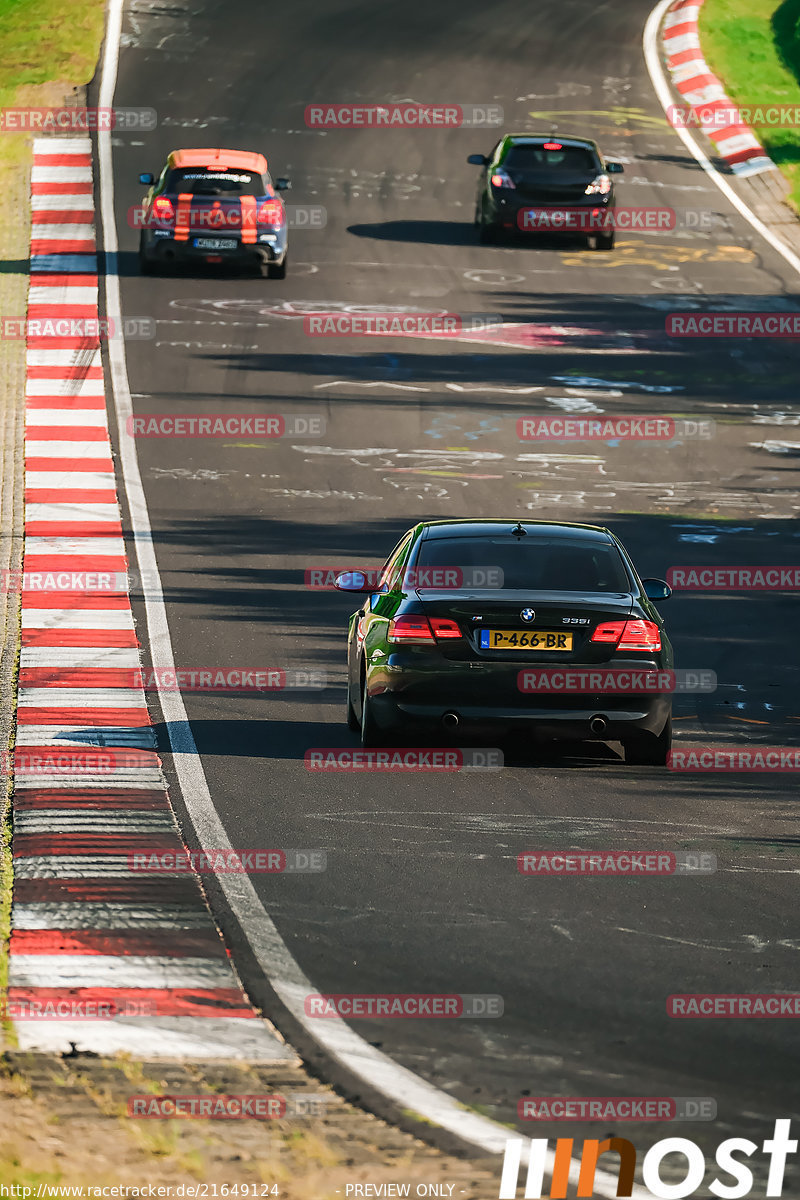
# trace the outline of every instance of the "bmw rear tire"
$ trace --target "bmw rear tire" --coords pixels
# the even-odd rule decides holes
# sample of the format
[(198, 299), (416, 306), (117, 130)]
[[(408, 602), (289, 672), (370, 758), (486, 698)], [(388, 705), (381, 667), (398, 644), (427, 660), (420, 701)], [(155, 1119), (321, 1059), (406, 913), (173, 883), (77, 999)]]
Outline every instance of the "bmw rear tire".
[(672, 720), (670, 715), (660, 735), (641, 733), (636, 736), (623, 741), (626, 764), (644, 766), (666, 766), (672, 743)]
[(362, 711), (360, 727), (361, 735), (361, 746), (367, 748), (377, 746), (380, 741), (380, 732), (373, 715), (371, 702), (365, 680), (362, 692)]
[(358, 732), (361, 727), (360, 723), (356, 715), (352, 702), (350, 684), (348, 679), (346, 701), (346, 720), (348, 728), (353, 732)]

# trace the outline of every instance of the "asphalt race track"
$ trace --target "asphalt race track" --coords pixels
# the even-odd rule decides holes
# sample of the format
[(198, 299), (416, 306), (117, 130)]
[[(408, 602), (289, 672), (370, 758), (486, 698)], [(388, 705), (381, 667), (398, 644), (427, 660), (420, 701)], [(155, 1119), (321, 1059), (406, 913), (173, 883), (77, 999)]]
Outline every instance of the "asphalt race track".
[[(637, 1095), (714, 1097), (718, 1121), (670, 1128), (709, 1147), (734, 1134), (759, 1140), (797, 1105), (797, 1026), (786, 1020), (671, 1020), (665, 1013), (669, 994), (787, 992), (797, 988), (795, 780), (792, 775), (690, 774), (624, 766), (619, 746), (584, 744), (532, 757), (510, 742), (500, 775), (312, 773), (303, 764), (308, 748), (356, 746), (344, 723), (346, 595), (304, 586), (305, 571), (327, 566), (379, 565), (404, 530), (419, 519), (468, 516), (546, 517), (606, 524), (627, 544), (643, 577), (677, 566), (798, 563), (796, 346), (780, 339), (667, 338), (663, 327), (668, 311), (792, 309), (800, 280), (715, 189), (663, 119), (640, 48), (647, 2), (383, 0), (383, 4), (178, 0), (166, 7), (137, 5), (126, 15), (116, 105), (157, 109), (154, 133), (114, 135), (114, 167), (124, 315), (155, 317), (156, 339), (127, 342), (128, 370), (136, 413), (321, 415), (327, 424), (323, 438), (138, 439), (138, 451), (178, 666), (323, 670), (326, 688), (240, 695), (186, 693), (185, 702), (217, 809), (233, 846), (324, 848), (329, 868), (319, 875), (253, 876), (256, 888), (298, 962), (320, 992), (500, 993), (506, 1009), (502, 1020), (356, 1020), (361, 1036), (467, 1105), (513, 1124), (520, 1095)], [(314, 131), (304, 123), (307, 104), (396, 100), (502, 105), (504, 127), (590, 135), (623, 163), (621, 204), (672, 207), (682, 215), (675, 231), (622, 233), (610, 255), (565, 242), (480, 247), (472, 227), (475, 170), (464, 159), (495, 144), (495, 129)], [(286, 281), (204, 274), (140, 278), (128, 210), (142, 199), (138, 173), (158, 169), (171, 148), (220, 145), (264, 150), (274, 175), (291, 175), (290, 204), (324, 206), (325, 228), (293, 229)], [(798, 736), (796, 596), (769, 592), (675, 594), (665, 608), (679, 666), (715, 671), (717, 692), (676, 699), (676, 745), (793, 744)], [(521, 850), (578, 848), (711, 851), (719, 871), (696, 879), (525, 879), (515, 865)], [(369, 308), (499, 315), (518, 328), (503, 339), (313, 338), (304, 333), (303, 312)], [(714, 436), (656, 444), (581, 442), (532, 446), (516, 436), (521, 415), (664, 413), (716, 422)], [(245, 950), (241, 934), (212, 887), (211, 896), (248, 992), (290, 1037), (297, 1034)], [(598, 1136), (597, 1127), (567, 1123), (537, 1127), (542, 1136)], [(666, 1136), (635, 1124), (617, 1130), (627, 1137)]]

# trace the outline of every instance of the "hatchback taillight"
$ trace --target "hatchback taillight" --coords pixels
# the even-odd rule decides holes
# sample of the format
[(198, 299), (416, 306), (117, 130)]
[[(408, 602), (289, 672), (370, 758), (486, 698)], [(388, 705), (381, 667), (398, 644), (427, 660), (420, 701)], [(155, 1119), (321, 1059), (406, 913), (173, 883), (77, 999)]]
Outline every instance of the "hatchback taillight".
[(660, 630), (654, 622), (642, 619), (606, 622), (598, 624), (590, 640), (594, 643), (613, 645), (620, 651), (647, 651), (656, 652), (661, 650)]
[(504, 169), (500, 168), (491, 175), (491, 185), (496, 188), (515, 189), (516, 186), (514, 181)]
[(174, 222), (175, 215), (173, 205), (169, 198), (161, 196), (154, 199), (151, 212), (154, 219), (163, 222)]
[(261, 204), (257, 211), (257, 223), (261, 225), (265, 225), (273, 227), (279, 227), (283, 224), (284, 214), (284, 210), (282, 202), (276, 199), (271, 199)]

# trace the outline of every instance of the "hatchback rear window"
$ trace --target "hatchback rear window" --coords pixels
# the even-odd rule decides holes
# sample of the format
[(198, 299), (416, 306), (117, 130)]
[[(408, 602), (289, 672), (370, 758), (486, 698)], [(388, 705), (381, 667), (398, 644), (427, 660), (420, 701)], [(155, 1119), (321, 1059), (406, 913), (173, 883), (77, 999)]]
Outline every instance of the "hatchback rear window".
[(541, 145), (531, 144), (512, 145), (503, 162), (503, 167), (512, 170), (575, 173), (591, 173), (599, 170), (599, 165), (592, 151), (585, 147), (563, 146), (557, 150), (547, 150)]
[(448, 567), (452, 568), (493, 567), (502, 570), (503, 589), (624, 593), (630, 592), (631, 582), (619, 551), (611, 543), (535, 538), (530, 534), (523, 538), (473, 538), (467, 537), (427, 539), (420, 544), (417, 567)]
[(209, 196), (260, 196), (265, 194), (263, 177), (258, 173), (241, 170), (219, 171), (196, 168), (171, 171), (168, 179), (166, 190), (172, 193), (182, 193)]

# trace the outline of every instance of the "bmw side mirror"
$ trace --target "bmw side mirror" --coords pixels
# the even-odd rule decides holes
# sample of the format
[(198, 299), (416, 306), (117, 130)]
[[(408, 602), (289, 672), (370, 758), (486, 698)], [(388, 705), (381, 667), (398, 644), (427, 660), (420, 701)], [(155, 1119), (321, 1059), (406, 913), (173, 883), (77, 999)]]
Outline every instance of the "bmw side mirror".
[(334, 586), (339, 590), (352, 593), (370, 593), (376, 590), (375, 585), (370, 583), (364, 573), (357, 571), (345, 572), (337, 576), (334, 581)]
[(484, 155), (478, 154), (472, 154), (468, 156), (466, 161), (471, 165), (486, 165), (488, 160)]
[(606, 173), (611, 174), (619, 174), (624, 173), (624, 167), (621, 162), (609, 161), (605, 165)]
[(654, 578), (650, 578), (642, 580), (645, 595), (652, 601), (656, 602), (668, 599), (672, 593), (672, 589), (665, 581)]
[(281, 177), (276, 180), (274, 185), (277, 192), (291, 189), (291, 180), (285, 177)]
[(139, 183), (145, 185), (152, 185), (155, 180), (153, 174), (149, 173), (143, 173), (139, 175)]

